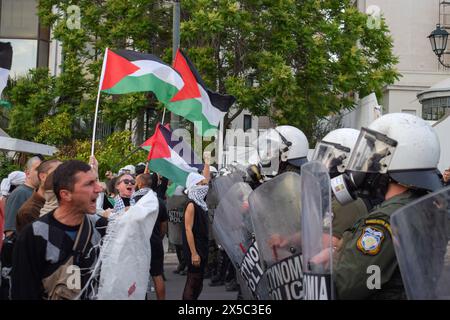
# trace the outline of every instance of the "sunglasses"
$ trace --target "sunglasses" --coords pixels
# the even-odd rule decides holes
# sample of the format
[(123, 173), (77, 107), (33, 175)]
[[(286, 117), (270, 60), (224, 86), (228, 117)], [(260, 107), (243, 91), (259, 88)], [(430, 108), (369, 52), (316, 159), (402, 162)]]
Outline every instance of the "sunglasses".
[(135, 180), (131, 180), (125, 179), (120, 182), (122, 182), (128, 185), (128, 184), (135, 185), (136, 181), (135, 183)]

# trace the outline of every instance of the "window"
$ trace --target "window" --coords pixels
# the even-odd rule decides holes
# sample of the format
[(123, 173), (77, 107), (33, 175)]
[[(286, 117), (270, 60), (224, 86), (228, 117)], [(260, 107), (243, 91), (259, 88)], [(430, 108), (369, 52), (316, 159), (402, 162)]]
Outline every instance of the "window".
[(450, 99), (446, 97), (444, 98), (434, 98), (422, 101), (422, 115), (423, 119), (428, 120), (437, 121), (441, 119), (444, 115), (450, 111)]
[(38, 34), (38, 25), (39, 25), (37, 13), (37, 1), (33, 0), (1, 0), (1, 7), (0, 30), (0, 37), (17, 38), (37, 38)]
[(10, 42), (12, 46), (13, 50), (13, 56), (11, 69), (10, 74), (11, 77), (14, 78), (18, 76), (25, 75), (29, 69), (36, 67), (37, 53), (37, 40), (15, 39), (0, 39), (0, 41), (5, 42)]
[(245, 132), (250, 129), (252, 128), (252, 116), (250, 115), (244, 115), (244, 121), (243, 128), (244, 132)]
[(40, 67), (48, 67), (49, 53), (50, 31), (48, 27), (40, 25), (37, 10), (38, 0), (0, 0), (0, 41), (5, 42), (10, 42), (13, 48), (13, 58), (10, 76), (14, 78), (25, 75), (29, 69)]

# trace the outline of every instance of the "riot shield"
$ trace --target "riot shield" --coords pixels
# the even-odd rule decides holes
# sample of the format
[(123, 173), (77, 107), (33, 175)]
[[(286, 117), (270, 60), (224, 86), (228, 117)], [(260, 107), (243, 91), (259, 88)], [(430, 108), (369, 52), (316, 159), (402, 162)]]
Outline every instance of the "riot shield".
[(300, 196), (300, 175), (292, 172), (286, 172), (261, 185), (249, 195), (250, 213), (269, 288), (270, 298), (274, 300), (303, 300), (303, 277), (300, 239), (301, 219)]
[(329, 300), (334, 299), (334, 289), (332, 278), (333, 252), (332, 232), (331, 195), (330, 179), (327, 167), (318, 161), (313, 161), (302, 166), (301, 183), (301, 220), (301, 234), (303, 261), (304, 287), (305, 300)]
[(167, 199), (167, 205), (166, 205), (169, 218), (168, 223), (168, 238), (170, 242), (175, 245), (182, 245), (182, 230), (184, 227), (183, 222), (184, 208), (186, 204), (187, 200), (187, 195), (174, 195)]
[(215, 217), (213, 223), (213, 227), (216, 239), (226, 251), (230, 259), (238, 271), (240, 283), (243, 288), (243, 294), (250, 293), (243, 298), (250, 299), (268, 299), (268, 293), (267, 288), (262, 281), (263, 277), (263, 271), (260, 262), (258, 248), (254, 240), (252, 223), (249, 215), (248, 204), (248, 197), (252, 190), (248, 184), (241, 182), (233, 185), (226, 194), (222, 197), (218, 206), (215, 211)]
[(423, 197), (397, 210), (391, 217), (391, 224), (394, 246), (407, 296), (411, 299), (429, 300), (434, 299), (450, 299), (450, 220), (450, 187), (441, 190)]
[(212, 192), (216, 194), (219, 201), (220, 203), (221, 196), (226, 194), (231, 187), (236, 183), (240, 182), (244, 182), (243, 181), (244, 174), (240, 171), (237, 171), (230, 174), (223, 176), (216, 177), (212, 182), (213, 189)]

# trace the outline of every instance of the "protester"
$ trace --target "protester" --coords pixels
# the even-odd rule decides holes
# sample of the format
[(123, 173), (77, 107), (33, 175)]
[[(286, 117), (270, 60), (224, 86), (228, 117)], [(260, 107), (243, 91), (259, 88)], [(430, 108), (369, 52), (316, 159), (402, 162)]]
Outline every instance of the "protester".
[(163, 200), (166, 200), (166, 193), (168, 186), (168, 179), (165, 177), (163, 177), (156, 173), (152, 173), (152, 187), (151, 185), (152, 190), (156, 192), (158, 197)]
[(47, 177), (44, 184), (44, 193), (45, 203), (43, 207), (41, 208), (40, 212), (40, 216), (42, 216), (54, 210), (58, 207), (58, 201), (56, 196), (53, 190), (53, 177), (54, 171), (53, 170)]
[[(164, 267), (164, 256), (163, 239), (167, 231), (167, 226), (168, 216), (166, 207), (162, 199), (158, 198), (159, 210), (157, 219), (150, 239), (151, 249), (151, 259), (150, 274), (152, 277), (155, 289), (157, 300), (165, 300), (165, 285), (163, 277)], [(137, 191), (133, 194), (132, 198), (133, 202), (137, 202), (146, 194), (151, 191), (152, 177), (150, 174), (140, 174), (136, 179), (136, 187)]]
[(125, 174), (118, 175), (115, 185), (115, 187), (118, 193), (114, 199), (115, 204), (114, 205), (114, 211), (117, 212), (131, 206), (130, 199), (135, 190), (135, 186), (136, 182), (134, 178), (129, 174)]
[(145, 173), (146, 167), (145, 163), (141, 163), (143, 162), (140, 163), (135, 166), (135, 173), (137, 177), (139, 175)]
[(24, 183), (26, 176), (24, 172), (18, 171), (14, 171), (9, 174), (7, 178), (3, 179), (1, 184), (0, 207), (0, 278), (0, 300), (5, 300), (10, 299), (10, 275), (12, 264), (12, 251), (14, 246), (15, 238), (14, 236), (10, 236), (3, 241), (4, 209), (6, 200), (11, 192), (19, 185)]
[(4, 233), (3, 235), (5, 214), (5, 207), (6, 199), (15, 188), (25, 182), (26, 174), (21, 171), (12, 171), (8, 176), (8, 177), (3, 179), (1, 183), (0, 190), (0, 253), (2, 247)]
[(128, 165), (124, 167), (119, 170), (119, 175), (126, 174), (132, 175), (133, 177), (136, 173), (135, 168), (133, 165)]
[(109, 200), (113, 205), (114, 207), (115, 201), (116, 200), (114, 200), (117, 194), (117, 191), (115, 186), (117, 181), (117, 177), (112, 177), (111, 179), (106, 181), (107, 192), (108, 194)]
[(40, 215), (40, 211), (45, 204), (45, 183), (47, 178), (49, 174), (53, 172), (62, 162), (56, 159), (55, 159), (42, 162), (37, 169), (39, 182), (39, 189), (33, 193), (33, 194), (21, 207), (18, 212), (16, 219), (16, 224), (17, 232), (20, 233), (26, 225), (36, 220)]
[(12, 236), (16, 229), (16, 218), (18, 211), (23, 204), (31, 197), (34, 191), (39, 185), (39, 181), (37, 171), (37, 167), (42, 163), (41, 159), (37, 156), (33, 156), (27, 161), (25, 170), (26, 178), (24, 184), (18, 187), (11, 193), (5, 206), (5, 223), (4, 228), (5, 236)]
[[(96, 199), (101, 190), (96, 174), (87, 163), (75, 160), (69, 160), (60, 165), (53, 174), (53, 181), (54, 191), (59, 203), (59, 207), (25, 227), (18, 237), (13, 256), (12, 283), (12, 299), (75, 299), (87, 281), (91, 272), (91, 268), (98, 256), (98, 245), (104, 235), (107, 220), (96, 215)], [(79, 286), (68, 286), (68, 282), (81, 284)], [(84, 299), (89, 292), (79, 298)], [(72, 281), (67, 281), (70, 276)]]
[(190, 173), (187, 179), (186, 186), (189, 200), (185, 209), (184, 218), (185, 228), (183, 234), (183, 244), (185, 257), (188, 267), (187, 278), (182, 298), (185, 300), (197, 300), (203, 288), (203, 279), (206, 265), (208, 261), (208, 227), (209, 221), (207, 213), (208, 209), (205, 200), (209, 188), (208, 184), (210, 175), (209, 170), (209, 159), (205, 157), (205, 162), (203, 175), (195, 173)]

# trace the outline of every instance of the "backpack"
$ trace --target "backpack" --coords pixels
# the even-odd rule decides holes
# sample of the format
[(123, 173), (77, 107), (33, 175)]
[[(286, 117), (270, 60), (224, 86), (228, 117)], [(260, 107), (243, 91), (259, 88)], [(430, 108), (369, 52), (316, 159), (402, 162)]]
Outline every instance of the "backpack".
[[(81, 271), (76, 269), (79, 265), (80, 259), (84, 254), (91, 239), (93, 231), (93, 226), (91, 220), (85, 216), (79, 228), (73, 247), (73, 251), (63, 264), (58, 267), (52, 274), (42, 280), (43, 286), (48, 300), (72, 300), (78, 298), (81, 291)], [(73, 281), (78, 275), (79, 277), (75, 283)]]

